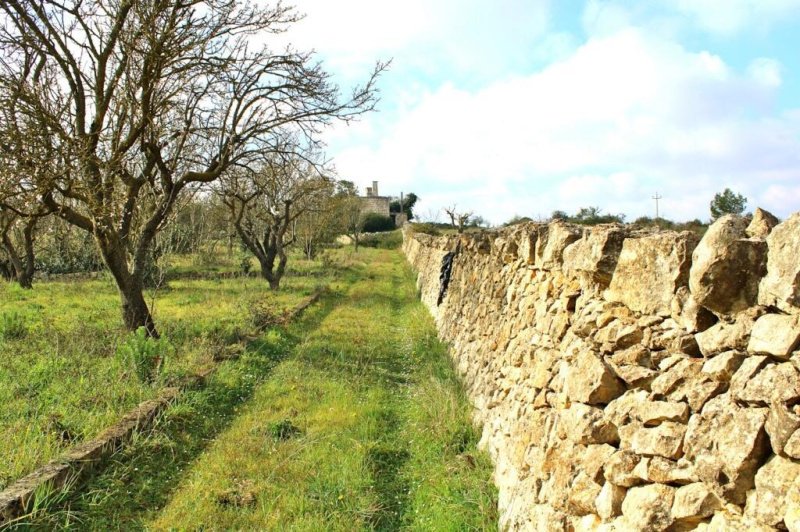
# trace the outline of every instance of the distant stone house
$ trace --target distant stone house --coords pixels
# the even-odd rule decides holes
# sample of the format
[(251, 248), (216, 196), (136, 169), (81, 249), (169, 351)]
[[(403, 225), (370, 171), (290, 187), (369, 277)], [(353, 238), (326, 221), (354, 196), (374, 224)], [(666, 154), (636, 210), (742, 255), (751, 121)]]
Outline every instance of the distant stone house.
[(396, 226), (402, 226), (407, 220), (405, 213), (391, 212), (390, 206), (392, 198), (389, 196), (382, 196), (379, 194), (378, 181), (373, 181), (371, 187), (366, 187), (366, 196), (360, 196), (362, 203), (362, 214), (369, 214), (374, 213), (380, 215), (390, 217), (394, 220)]
[(378, 192), (378, 181), (373, 181), (372, 187), (366, 187), (366, 196), (361, 196), (362, 206), (362, 212), (365, 214), (373, 213), (385, 216), (390, 216), (390, 204), (391, 198), (387, 196), (380, 196)]

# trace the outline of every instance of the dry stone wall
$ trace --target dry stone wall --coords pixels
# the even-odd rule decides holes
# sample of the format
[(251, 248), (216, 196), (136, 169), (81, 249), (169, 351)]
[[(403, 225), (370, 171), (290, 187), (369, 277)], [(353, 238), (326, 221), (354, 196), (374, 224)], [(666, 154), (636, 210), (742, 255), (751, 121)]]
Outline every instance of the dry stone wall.
[[(417, 273), (422, 298), (433, 314), (442, 338), (452, 344), (452, 354), (483, 427), (482, 443), (495, 460), (502, 530), (800, 530), (800, 212), (780, 224), (767, 213), (757, 210), (751, 222), (733, 215), (720, 218), (701, 239), (689, 232), (635, 232), (619, 224), (584, 228), (561, 223), (522, 225), (496, 232), (456, 237), (436, 237), (405, 231), (404, 252)], [(455, 251), (448, 291), (438, 306), (442, 258)]]

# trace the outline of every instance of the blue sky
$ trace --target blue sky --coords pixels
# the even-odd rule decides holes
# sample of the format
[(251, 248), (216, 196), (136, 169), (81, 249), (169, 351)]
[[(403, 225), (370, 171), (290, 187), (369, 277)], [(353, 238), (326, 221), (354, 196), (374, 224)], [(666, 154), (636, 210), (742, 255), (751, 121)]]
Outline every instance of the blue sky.
[(749, 197), (748, 208), (760, 206), (783, 217), (800, 208), (800, 0), (622, 0), (554, 1), (408, 0), (398, 3), (351, 0), (298, 0), (297, 6), (307, 17), (285, 36), (300, 48), (314, 48), (343, 88), (364, 79), (374, 60), (393, 58), (392, 68), (382, 77), (380, 110), (347, 127), (335, 127), (326, 133), (328, 152), (341, 176), (363, 187), (378, 179), (383, 194), (415, 193), (422, 198), (417, 211), (426, 218), (444, 220), (441, 207), (455, 205), (499, 224), (515, 215), (546, 218), (554, 209), (576, 212), (580, 207), (598, 206), (605, 212), (626, 214), (629, 220), (656, 212), (652, 195), (661, 194), (661, 214), (676, 220), (708, 219), (708, 204), (714, 193), (728, 187)]

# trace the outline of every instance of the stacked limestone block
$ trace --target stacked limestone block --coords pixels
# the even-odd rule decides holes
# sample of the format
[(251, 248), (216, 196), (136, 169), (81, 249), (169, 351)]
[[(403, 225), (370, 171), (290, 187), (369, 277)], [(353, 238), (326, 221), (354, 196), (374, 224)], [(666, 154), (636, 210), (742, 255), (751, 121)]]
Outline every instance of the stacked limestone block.
[[(441, 336), (452, 345), (452, 354), (476, 408), (476, 421), (484, 426), (482, 442), (495, 460), (502, 530), (800, 530), (800, 262), (800, 213), (781, 223), (759, 209), (751, 222), (731, 215), (718, 220), (701, 240), (690, 232), (634, 232), (620, 225), (581, 228), (560, 222), (522, 225), (493, 233), (438, 238), (406, 232), (404, 251), (417, 272), (421, 296), (435, 317)], [(457, 251), (450, 286), (442, 304), (437, 306), (441, 260), (448, 251)]]

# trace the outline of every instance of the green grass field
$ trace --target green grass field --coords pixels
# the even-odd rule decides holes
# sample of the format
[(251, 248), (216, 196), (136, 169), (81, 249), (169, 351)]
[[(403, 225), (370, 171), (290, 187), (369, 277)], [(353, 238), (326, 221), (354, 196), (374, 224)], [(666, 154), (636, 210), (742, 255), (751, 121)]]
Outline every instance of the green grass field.
[[(488, 457), (475, 449), (479, 434), (471, 424), (469, 406), (447, 356), (446, 347), (437, 340), (432, 319), (416, 297), (413, 275), (398, 250), (364, 248), (354, 255), (349, 248), (333, 252), (326, 265), (296, 264), (282, 297), (299, 299), (314, 284), (325, 280), (331, 289), (297, 321), (286, 327), (273, 329), (249, 344), (241, 358), (224, 362), (204, 387), (186, 391), (150, 430), (141, 434), (86, 484), (74, 487), (70, 493), (43, 497), (34, 513), (13, 526), (20, 529), (161, 530), (488, 530), (497, 528), (496, 499)], [(255, 294), (260, 281), (254, 279), (225, 280), (211, 296), (199, 295), (212, 285), (191, 285), (162, 296), (160, 323), (175, 323), (175, 331), (193, 304), (204, 310), (205, 327), (218, 327), (215, 315), (233, 318), (237, 298)], [(226, 307), (218, 315), (208, 309), (210, 300)], [(111, 291), (109, 308), (116, 311)]]
[(148, 297), (157, 323), (165, 339), (174, 348), (166, 358), (161, 377), (155, 384), (142, 383), (136, 377), (131, 362), (120, 355), (117, 348), (128, 336), (122, 327), (118, 295), (111, 279), (39, 282), (33, 290), (23, 290), (10, 283), (0, 284), (0, 386), (0, 488), (58, 455), (71, 445), (92, 437), (138, 403), (156, 396), (160, 384), (176, 380), (181, 376), (208, 365), (215, 350), (232, 340), (238, 334), (252, 329), (250, 308), (255, 301), (287, 309), (297, 304), (319, 284), (326, 282), (319, 264), (296, 259), (293, 273), (280, 293), (270, 293), (264, 281), (256, 278), (174, 280)]

